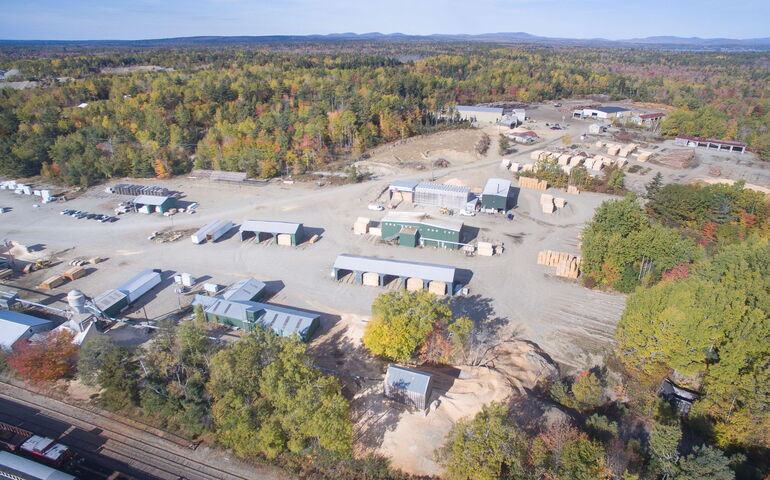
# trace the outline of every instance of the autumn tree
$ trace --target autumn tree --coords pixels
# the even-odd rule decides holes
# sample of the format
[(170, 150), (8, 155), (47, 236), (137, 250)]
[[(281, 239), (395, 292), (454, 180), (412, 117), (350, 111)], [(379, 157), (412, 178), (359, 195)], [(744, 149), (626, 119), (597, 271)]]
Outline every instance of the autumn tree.
[(73, 374), (75, 359), (78, 349), (72, 342), (74, 335), (68, 330), (47, 333), (40, 341), (30, 342), (23, 340), (15, 345), (13, 351), (7, 358), (7, 362), (11, 369), (24, 378), (38, 382), (51, 382)]
[(434, 295), (424, 292), (397, 291), (385, 293), (377, 297), (372, 306), (372, 320), (367, 324), (363, 339), (363, 343), (370, 352), (398, 362), (405, 362), (416, 359), (419, 350), (434, 331), (443, 331), (451, 321), (451, 310), (447, 304), (438, 300)]

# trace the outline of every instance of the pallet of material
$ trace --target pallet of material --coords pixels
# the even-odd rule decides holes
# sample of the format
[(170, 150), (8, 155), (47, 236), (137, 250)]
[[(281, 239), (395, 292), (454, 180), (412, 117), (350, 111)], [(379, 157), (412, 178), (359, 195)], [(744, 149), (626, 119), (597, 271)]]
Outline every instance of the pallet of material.
[(574, 194), (576, 195), (580, 193), (580, 191), (576, 186), (570, 185), (567, 188), (567, 193), (570, 194)]
[(518, 181), (519, 187), (524, 188), (529, 188), (537, 190), (546, 190), (548, 185), (547, 181), (543, 180), (539, 180), (535, 178), (525, 177), (519, 177)]
[(97, 264), (102, 262), (103, 260), (102, 258), (98, 257), (93, 257), (88, 260), (88, 263), (93, 264)]
[(62, 276), (67, 279), (73, 281), (86, 275), (86, 270), (81, 267), (72, 267), (63, 273)]
[(59, 286), (65, 283), (67, 281), (60, 275), (56, 275), (49, 278), (42, 282), (39, 286), (39, 289), (50, 290)]
[(314, 234), (308, 241), (309, 244), (313, 244), (317, 242), (320, 238), (318, 234)]
[(565, 252), (558, 252), (550, 250), (543, 250), (538, 254), (537, 263), (541, 265), (552, 267), (556, 267), (556, 275), (562, 277), (575, 279), (579, 277), (580, 271), (581, 258)]

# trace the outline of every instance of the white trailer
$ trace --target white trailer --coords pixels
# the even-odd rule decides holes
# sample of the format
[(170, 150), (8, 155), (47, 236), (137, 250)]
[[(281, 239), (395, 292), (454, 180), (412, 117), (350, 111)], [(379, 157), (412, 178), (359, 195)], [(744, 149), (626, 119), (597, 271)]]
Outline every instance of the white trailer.
[(117, 288), (118, 290), (126, 295), (130, 304), (134, 302), (149, 291), (154, 287), (161, 283), (162, 279), (160, 272), (149, 269), (141, 272)]
[(222, 220), (209, 223), (194, 233), (191, 237), (192, 242), (196, 244), (200, 244), (206, 241), (215, 241), (234, 227), (233, 222)]

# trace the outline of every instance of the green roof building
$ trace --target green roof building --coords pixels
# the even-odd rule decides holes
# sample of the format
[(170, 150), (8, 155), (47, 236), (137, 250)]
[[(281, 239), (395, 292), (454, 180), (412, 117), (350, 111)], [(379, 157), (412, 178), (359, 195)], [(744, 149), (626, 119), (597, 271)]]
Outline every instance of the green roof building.
[(487, 210), (504, 211), (508, 209), (508, 205), (511, 182), (503, 179), (490, 178), (487, 182), (483, 191), (481, 199), (482, 209)]
[(443, 248), (458, 249), (463, 245), (462, 240), (463, 223), (459, 221), (436, 219), (419, 212), (390, 212), (381, 220), (382, 238), (389, 242), (398, 239), (399, 245), (414, 247), (419, 245)]

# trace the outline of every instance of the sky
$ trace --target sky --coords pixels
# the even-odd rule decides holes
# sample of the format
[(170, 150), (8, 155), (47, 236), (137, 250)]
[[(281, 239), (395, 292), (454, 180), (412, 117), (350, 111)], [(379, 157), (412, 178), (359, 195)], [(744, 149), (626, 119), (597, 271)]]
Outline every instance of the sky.
[(145, 39), (211, 35), (295, 35), (349, 32), (361, 33), (374, 32), (407, 34), (521, 32), (550, 37), (623, 39), (662, 35), (734, 38), (770, 38), (770, 0), (418, 0), (98, 0), (0, 0), (0, 39), (55, 40)]

